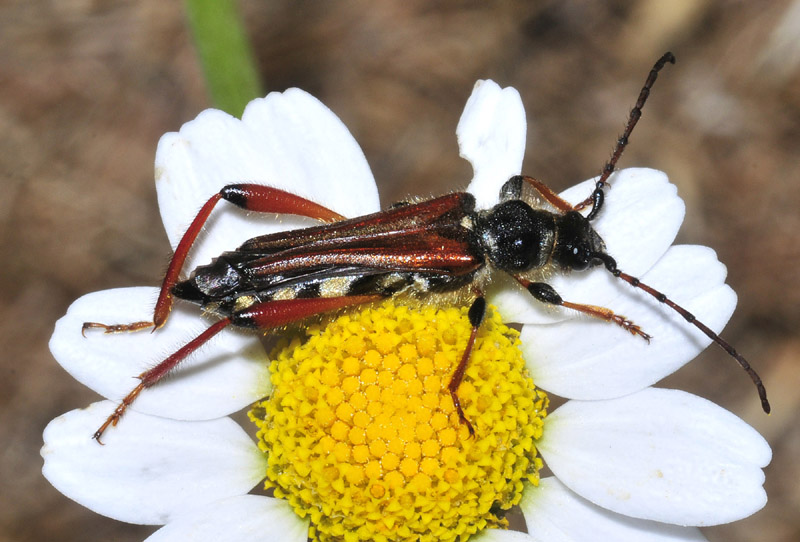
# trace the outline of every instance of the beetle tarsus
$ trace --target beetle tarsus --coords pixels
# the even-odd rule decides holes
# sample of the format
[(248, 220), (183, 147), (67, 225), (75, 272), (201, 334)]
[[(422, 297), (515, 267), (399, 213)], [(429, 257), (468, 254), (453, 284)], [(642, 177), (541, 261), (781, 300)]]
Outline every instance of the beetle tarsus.
[(106, 324), (95, 322), (84, 322), (81, 329), (81, 333), (85, 338), (86, 336), (85, 332), (90, 329), (103, 329), (104, 334), (111, 334), (129, 332), (133, 332), (152, 327), (155, 329), (155, 324), (150, 321), (140, 321), (128, 324)]
[(459, 398), (456, 391), (450, 389), (450, 394), (452, 398), (454, 405), (459, 416), (459, 421), (464, 424), (465, 424), (469, 432), (471, 438), (475, 438), (475, 430), (473, 426), (469, 420), (466, 416), (461, 406)]
[(653, 337), (642, 330), (640, 326), (634, 323), (621, 315), (614, 314), (612, 317), (613, 322), (632, 334), (632, 335), (641, 337), (649, 344)]
[(116, 426), (128, 407), (136, 398), (139, 394), (146, 386), (145, 382), (142, 381), (125, 397), (122, 400), (112, 413), (98, 429), (94, 434), (92, 438), (102, 445), (105, 445), (100, 439), (103, 434), (109, 426)]

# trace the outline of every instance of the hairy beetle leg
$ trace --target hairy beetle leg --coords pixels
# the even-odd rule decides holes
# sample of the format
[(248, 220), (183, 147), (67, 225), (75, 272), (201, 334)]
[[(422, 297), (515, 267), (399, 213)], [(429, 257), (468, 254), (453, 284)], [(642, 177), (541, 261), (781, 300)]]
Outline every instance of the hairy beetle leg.
[(126, 332), (134, 332), (156, 326), (152, 321), (140, 321), (128, 324), (105, 324), (94, 322), (84, 322), (81, 329), (81, 334), (85, 337), (86, 330), (99, 328), (104, 330), (105, 334), (121, 333)]
[(102, 445), (105, 445), (100, 439), (106, 429), (110, 426), (116, 426), (127, 408), (145, 387), (146, 387), (143, 381), (123, 399), (113, 412), (93, 435), (92, 438)]
[(523, 183), (526, 183), (540, 195), (538, 196), (563, 213), (578, 210), (572, 204), (562, 198), (543, 182), (530, 176), (521, 175), (517, 175), (512, 177), (501, 187), (500, 200), (505, 201), (522, 198)]
[(479, 329), (485, 315), (486, 305), (485, 299), (480, 292), (479, 295), (473, 302), (468, 312), (468, 317), (472, 328), (471, 333), (464, 351), (448, 386), (448, 390), (450, 394), (459, 417), (460, 422), (465, 424), (472, 438), (475, 434), (474, 428), (464, 413), (457, 391), (464, 377), (468, 361), (475, 343)]
[(466, 370), (468, 360), (475, 342), (479, 327), (473, 327), (471, 334), (464, 352), (460, 361), (454, 373), (448, 386), (448, 389), (461, 423), (465, 424), (469, 432), (470, 437), (474, 437), (475, 433), (474, 427), (466, 416), (461, 405), (460, 399), (457, 392)]
[(634, 335), (640, 336), (649, 343), (652, 337), (644, 331), (637, 325), (623, 316), (615, 313), (611, 310), (606, 308), (592, 305), (581, 304), (564, 301), (561, 297), (549, 284), (541, 282), (532, 282), (526, 279), (519, 277), (514, 277), (520, 284), (527, 289), (530, 294), (539, 301), (548, 304), (560, 306), (581, 312), (590, 316), (614, 323)]
[[(143, 390), (154, 385), (184, 360), (228, 325), (261, 330), (269, 330), (299, 321), (305, 318), (344, 308), (380, 300), (382, 296), (371, 295), (331, 298), (319, 298), (267, 301), (252, 306), (234, 313), (229, 317), (219, 320), (157, 365), (139, 375), (140, 383), (124, 397), (114, 411), (94, 434), (93, 438), (102, 444), (100, 437), (109, 426), (116, 426), (123, 414)], [(101, 323), (98, 327), (105, 327)]]
[(584, 313), (584, 314), (611, 322), (619, 326), (634, 335), (639, 336), (649, 343), (652, 338), (652, 336), (643, 331), (641, 327), (621, 315), (615, 313), (609, 309), (602, 307), (590, 305), (579, 304), (563, 301), (560, 306)]
[(182, 361), (232, 322), (228, 317), (213, 324), (203, 332), (157, 365), (138, 376), (141, 382), (123, 398), (114, 411), (94, 434), (92, 438), (96, 440), (101, 444), (100, 437), (109, 426), (116, 426), (122, 416), (127, 409), (144, 389), (150, 387), (159, 381)]

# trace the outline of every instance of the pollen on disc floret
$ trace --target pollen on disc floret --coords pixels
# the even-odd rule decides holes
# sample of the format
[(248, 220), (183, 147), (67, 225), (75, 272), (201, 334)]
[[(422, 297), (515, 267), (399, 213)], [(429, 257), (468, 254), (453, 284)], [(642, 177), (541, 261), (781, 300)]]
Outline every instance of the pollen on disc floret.
[(535, 388), (524, 367), (517, 332), (505, 326), (493, 308), (487, 311), (457, 395), (475, 430), (474, 438), (460, 421), (447, 387), (465, 348), (471, 331), (466, 308), (411, 307), (387, 302), (309, 329), (307, 340), (284, 341), (271, 362), (272, 396), (254, 406), (249, 416), (258, 426), (259, 447), (268, 455), (267, 488), (288, 501), (300, 517), (311, 517), (310, 539), (316, 541), (422, 541), (463, 541), (484, 528), (505, 526), (504, 512), (520, 501), (524, 480), (537, 484), (542, 463), (534, 443), (541, 436), (548, 400), (543, 392)]

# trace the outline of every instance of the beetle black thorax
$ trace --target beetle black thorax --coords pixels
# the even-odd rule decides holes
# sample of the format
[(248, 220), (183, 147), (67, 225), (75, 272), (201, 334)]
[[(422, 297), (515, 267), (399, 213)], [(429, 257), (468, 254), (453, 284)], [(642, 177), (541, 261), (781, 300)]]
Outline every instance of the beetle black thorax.
[(521, 273), (543, 267), (549, 263), (562, 270), (582, 270), (601, 262), (596, 255), (605, 253), (605, 244), (586, 218), (576, 211), (560, 214), (533, 208), (522, 200), (512, 199), (501, 203), (491, 209), (478, 213), (475, 220), (475, 232), (486, 255), (498, 269), (511, 273)]
[(501, 270), (513, 273), (519, 273), (544, 266), (551, 256), (556, 238), (556, 215), (547, 211), (533, 208), (521, 200), (513, 199), (499, 204), (491, 209), (482, 212), (476, 217), (475, 232), (486, 254), (494, 266)]

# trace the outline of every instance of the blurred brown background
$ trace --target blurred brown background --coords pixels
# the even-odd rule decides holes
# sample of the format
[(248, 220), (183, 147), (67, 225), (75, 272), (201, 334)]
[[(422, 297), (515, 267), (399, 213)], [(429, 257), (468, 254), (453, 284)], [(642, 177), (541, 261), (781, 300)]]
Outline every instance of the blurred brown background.
[[(710, 541), (800, 540), (800, 425), (796, 420), (800, 382), (800, 294), (796, 282), (800, 261), (800, 1), (749, 2), (723, 0), (606, 2), (572, 1), (510, 2), (326, 2), (249, 0), (241, 3), (267, 90), (298, 86), (315, 94), (344, 120), (364, 149), (379, 184), (384, 205), (411, 194), (428, 195), (465, 187), (472, 170), (458, 157), (454, 129), (475, 79), (488, 77), (521, 91), (529, 119), (528, 150), (523, 170), (561, 189), (600, 172), (651, 64), (667, 49), (676, 53), (678, 64), (663, 71), (621, 166), (650, 166), (667, 171), (688, 205), (680, 241), (712, 245), (729, 268), (729, 282), (740, 295), (739, 307), (724, 335), (752, 360), (766, 381), (775, 413), (768, 418), (760, 412), (755, 389), (732, 360), (715, 348), (662, 384), (686, 389), (721, 403), (756, 427), (770, 442), (776, 455), (767, 470), (768, 506), (746, 521), (705, 530)], [(152, 529), (121, 524), (91, 513), (57, 493), (40, 475), (41, 430), (52, 417), (95, 400), (97, 396), (73, 380), (54, 362), (46, 345), (54, 323), (74, 298), (96, 289), (158, 283), (170, 251), (159, 222), (153, 185), (153, 157), (160, 134), (177, 129), (209, 104), (179, 1), (7, 0), (0, 5), (0, 218), (2, 222), (0, 412), (0, 541), (143, 540)]]

